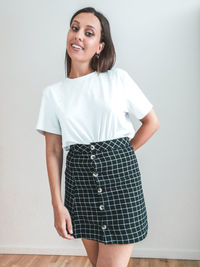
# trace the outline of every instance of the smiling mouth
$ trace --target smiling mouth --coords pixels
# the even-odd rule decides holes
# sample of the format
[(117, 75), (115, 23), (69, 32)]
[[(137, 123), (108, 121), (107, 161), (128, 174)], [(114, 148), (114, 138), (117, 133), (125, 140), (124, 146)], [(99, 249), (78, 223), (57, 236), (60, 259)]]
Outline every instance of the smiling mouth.
[(71, 46), (75, 51), (83, 50), (85, 49), (81, 47), (72, 43)]

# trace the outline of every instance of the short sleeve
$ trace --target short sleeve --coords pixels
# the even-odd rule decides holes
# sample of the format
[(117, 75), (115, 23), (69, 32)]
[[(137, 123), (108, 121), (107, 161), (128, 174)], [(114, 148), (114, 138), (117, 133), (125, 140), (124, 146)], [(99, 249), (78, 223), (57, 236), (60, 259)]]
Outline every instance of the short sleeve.
[(147, 115), (151, 110), (153, 107), (153, 105), (145, 95), (137, 84), (128, 73), (128, 72), (120, 68), (118, 68), (119, 72), (120, 72), (120, 76), (123, 86), (124, 93), (125, 97), (126, 105), (128, 112), (130, 115), (134, 115), (136, 118), (141, 119)]
[(55, 134), (62, 135), (59, 120), (56, 113), (55, 108), (55, 104), (52, 98), (52, 93), (51, 95), (50, 87), (45, 87), (45, 89), (43, 90), (39, 113), (38, 119), (36, 125), (36, 130), (40, 133), (44, 135), (46, 131), (47, 132), (53, 133)]

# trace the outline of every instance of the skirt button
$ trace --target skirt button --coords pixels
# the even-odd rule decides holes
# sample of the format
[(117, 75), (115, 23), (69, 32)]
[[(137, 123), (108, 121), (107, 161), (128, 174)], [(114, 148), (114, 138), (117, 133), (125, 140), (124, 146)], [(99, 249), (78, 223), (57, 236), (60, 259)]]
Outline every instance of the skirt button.
[(102, 192), (102, 188), (98, 188), (98, 193), (101, 193)]
[(91, 157), (91, 159), (94, 159), (95, 157), (96, 156), (92, 154)]
[(104, 210), (104, 205), (101, 205), (99, 206), (100, 210)]
[(102, 228), (104, 230), (108, 227), (105, 225), (103, 225)]
[(93, 145), (91, 145), (91, 150), (94, 150), (95, 148), (95, 146)]

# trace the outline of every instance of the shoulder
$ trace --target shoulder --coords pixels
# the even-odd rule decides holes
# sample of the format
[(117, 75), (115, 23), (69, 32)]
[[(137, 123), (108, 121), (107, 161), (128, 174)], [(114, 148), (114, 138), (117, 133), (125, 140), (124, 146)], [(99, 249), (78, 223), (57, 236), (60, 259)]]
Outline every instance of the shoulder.
[(114, 78), (112, 79), (116, 79), (116, 82), (124, 89), (129, 91), (131, 92), (135, 91), (134, 92), (138, 91), (138, 89), (140, 89), (138, 84), (137, 82), (128, 71), (120, 67), (117, 67), (112, 70), (112, 74)]
[(131, 75), (130, 75), (128, 71), (123, 68), (119, 67), (114, 67), (116, 68), (111, 69), (112, 80), (115, 80), (115, 82), (124, 88), (131, 86), (133, 86), (133, 85), (135, 82)]
[(112, 69), (108, 70), (108, 73), (113, 74), (120, 74), (126, 71), (122, 68), (120, 67), (113, 67)]
[(131, 75), (130, 75), (128, 71), (127, 72), (124, 68), (118, 67), (113, 67), (113, 68), (109, 70), (104, 73), (103, 72), (101, 77), (106, 79), (106, 81), (110, 82), (114, 82), (115, 86), (117, 84), (118, 86), (122, 88), (127, 87), (135, 86), (135, 82)]
[(115, 77), (123, 78), (129, 75), (127, 71), (124, 69), (120, 67), (116, 67), (112, 68), (111, 70), (109, 70), (111, 74)]
[(63, 88), (64, 82), (65, 81), (61, 81), (57, 82), (47, 85), (44, 87), (42, 92), (43, 96), (50, 97), (56, 96), (61, 89)]
[(127, 71), (120, 67), (113, 67), (113, 68), (107, 71), (108, 76), (112, 79), (118, 79), (116, 80), (123, 79), (128, 75)]

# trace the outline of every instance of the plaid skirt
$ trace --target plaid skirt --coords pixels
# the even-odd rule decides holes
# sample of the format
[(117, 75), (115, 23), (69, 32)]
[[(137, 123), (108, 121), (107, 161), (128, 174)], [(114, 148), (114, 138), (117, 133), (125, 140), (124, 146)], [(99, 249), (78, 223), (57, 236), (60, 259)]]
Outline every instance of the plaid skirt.
[[(122, 137), (120, 138), (97, 142), (92, 142), (89, 144), (77, 144), (71, 145), (66, 157), (65, 182), (65, 190), (64, 205), (69, 211), (72, 220), (73, 234), (74, 238), (84, 238), (97, 241), (106, 244), (122, 244), (135, 243), (141, 241), (146, 237), (148, 229), (147, 212), (145, 204), (140, 171), (135, 152), (129, 140), (129, 137)], [(68, 230), (66, 224), (66, 229), (69, 234)]]

